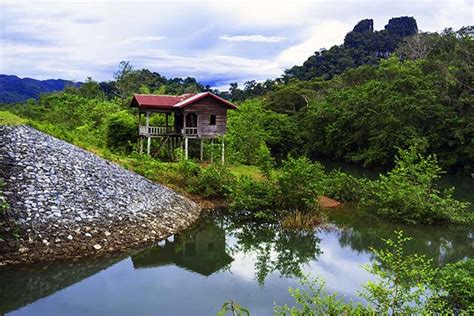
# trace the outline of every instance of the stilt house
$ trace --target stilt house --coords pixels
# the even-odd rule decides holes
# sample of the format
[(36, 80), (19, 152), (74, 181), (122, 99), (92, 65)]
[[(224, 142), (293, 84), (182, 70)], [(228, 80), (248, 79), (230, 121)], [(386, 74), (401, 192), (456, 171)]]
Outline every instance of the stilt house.
[[(195, 94), (184, 94), (179, 96), (161, 95), (153, 95), (135, 94), (129, 106), (138, 108), (139, 124), (139, 134), (142, 145), (144, 139), (147, 139), (147, 154), (150, 154), (151, 138), (158, 138), (160, 141), (160, 146), (167, 145), (172, 149), (184, 145), (185, 157), (188, 158), (188, 142), (190, 138), (201, 139), (201, 161), (203, 157), (203, 139), (213, 139), (221, 135), (225, 134), (227, 127), (227, 109), (236, 109), (235, 105), (209, 92), (204, 92)], [(165, 115), (164, 126), (150, 126), (150, 117), (157, 114)], [(224, 152), (224, 143), (222, 143), (222, 153)], [(144, 123), (143, 116), (145, 117)]]

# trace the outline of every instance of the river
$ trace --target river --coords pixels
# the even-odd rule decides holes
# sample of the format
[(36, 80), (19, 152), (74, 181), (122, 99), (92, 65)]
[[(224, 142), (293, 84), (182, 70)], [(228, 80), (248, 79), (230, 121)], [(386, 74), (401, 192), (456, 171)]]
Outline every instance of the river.
[(252, 315), (271, 315), (275, 304), (291, 304), (293, 300), (288, 292), (288, 287), (298, 286), (298, 276), (305, 273), (324, 278), (330, 291), (335, 291), (349, 299), (358, 300), (357, 292), (371, 276), (360, 266), (373, 260), (372, 247), (377, 249), (383, 246), (381, 238), (393, 237), (394, 230), (404, 229), (405, 234), (414, 238), (409, 248), (411, 252), (423, 254), (433, 259), (435, 266), (474, 256), (474, 229), (456, 226), (443, 226), (435, 227), (398, 225), (359, 213), (353, 208), (349, 208), (328, 212), (328, 226), (310, 231), (285, 231), (270, 225), (262, 225), (239, 223), (224, 215), (215, 215), (201, 219), (187, 230), (140, 252), (113, 257), (52, 264), (17, 267), (5, 267), (0, 269), (0, 313), (13, 315), (214, 315), (225, 301), (232, 299), (249, 309)]

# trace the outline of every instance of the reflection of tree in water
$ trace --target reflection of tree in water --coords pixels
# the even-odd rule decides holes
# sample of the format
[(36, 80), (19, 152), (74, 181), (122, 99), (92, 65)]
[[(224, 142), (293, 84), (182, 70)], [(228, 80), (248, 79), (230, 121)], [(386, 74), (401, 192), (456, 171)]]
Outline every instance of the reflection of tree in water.
[(211, 219), (207, 219), (198, 223), (181, 234), (175, 235), (172, 242), (168, 241), (162, 246), (157, 246), (149, 248), (133, 256), (132, 261), (135, 268), (150, 268), (174, 264), (187, 270), (195, 272), (205, 276), (208, 276), (229, 266), (233, 259), (226, 253), (226, 246), (225, 231), (218, 222)]
[[(150, 268), (174, 264), (185, 269), (199, 273), (206, 276), (221, 270), (228, 268), (233, 259), (229, 254), (234, 254), (239, 252), (256, 254), (255, 266), (257, 279), (262, 285), (267, 275), (275, 271), (279, 271), (283, 277), (300, 276), (302, 265), (316, 259), (320, 252), (319, 245), (319, 240), (311, 231), (284, 231), (273, 225), (268, 224), (242, 223), (237, 224), (228, 218), (222, 217), (204, 219), (183, 233), (176, 235), (172, 242), (167, 241), (164, 245), (149, 248), (133, 256), (132, 260), (135, 268)], [(227, 248), (225, 231), (237, 239), (237, 244), (231, 248)]]
[(350, 212), (343, 210), (339, 212), (332, 212), (330, 216), (331, 220), (337, 227), (336, 231), (339, 236), (339, 242), (341, 246), (348, 247), (358, 252), (371, 253), (370, 248), (380, 249), (386, 246), (382, 240), (395, 237), (394, 230), (404, 230), (404, 235), (414, 238), (408, 243), (409, 247), (406, 250), (408, 254), (423, 254), (433, 259), (434, 263), (441, 266), (449, 262), (454, 262), (464, 258), (474, 256), (474, 232), (469, 227), (455, 226), (415, 226), (401, 225), (396, 223), (384, 221), (352, 210)]
[(273, 224), (239, 223), (241, 224), (233, 223), (228, 227), (238, 241), (231, 251), (234, 253), (238, 252), (242, 252), (246, 254), (252, 253), (256, 255), (255, 269), (258, 282), (263, 285), (265, 278), (274, 271), (279, 271), (281, 275), (286, 277), (301, 276), (303, 265), (315, 260), (321, 252), (319, 247), (320, 239), (316, 237), (314, 231), (302, 230), (284, 230)]

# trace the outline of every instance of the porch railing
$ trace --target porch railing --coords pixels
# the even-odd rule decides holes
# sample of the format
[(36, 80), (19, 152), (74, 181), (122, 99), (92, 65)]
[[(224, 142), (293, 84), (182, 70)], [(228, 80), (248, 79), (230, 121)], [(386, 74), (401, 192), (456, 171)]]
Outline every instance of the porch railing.
[(171, 126), (139, 126), (139, 134), (142, 135), (159, 135), (168, 134), (173, 132), (173, 127)]
[(198, 133), (198, 128), (196, 127), (187, 127), (183, 129), (185, 135), (197, 135)]

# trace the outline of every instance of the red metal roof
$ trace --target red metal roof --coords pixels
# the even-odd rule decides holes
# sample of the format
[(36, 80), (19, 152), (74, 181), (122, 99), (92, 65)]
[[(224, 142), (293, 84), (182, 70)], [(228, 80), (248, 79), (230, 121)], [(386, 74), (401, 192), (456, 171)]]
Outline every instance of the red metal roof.
[(202, 92), (204, 93), (192, 94), (184, 94), (179, 96), (163, 95), (153, 95), (135, 94), (132, 100), (130, 105), (131, 107), (148, 108), (164, 109), (183, 108), (203, 98), (208, 96), (213, 98), (227, 106), (227, 107), (232, 109), (236, 109), (237, 107), (231, 103), (209, 92)]

